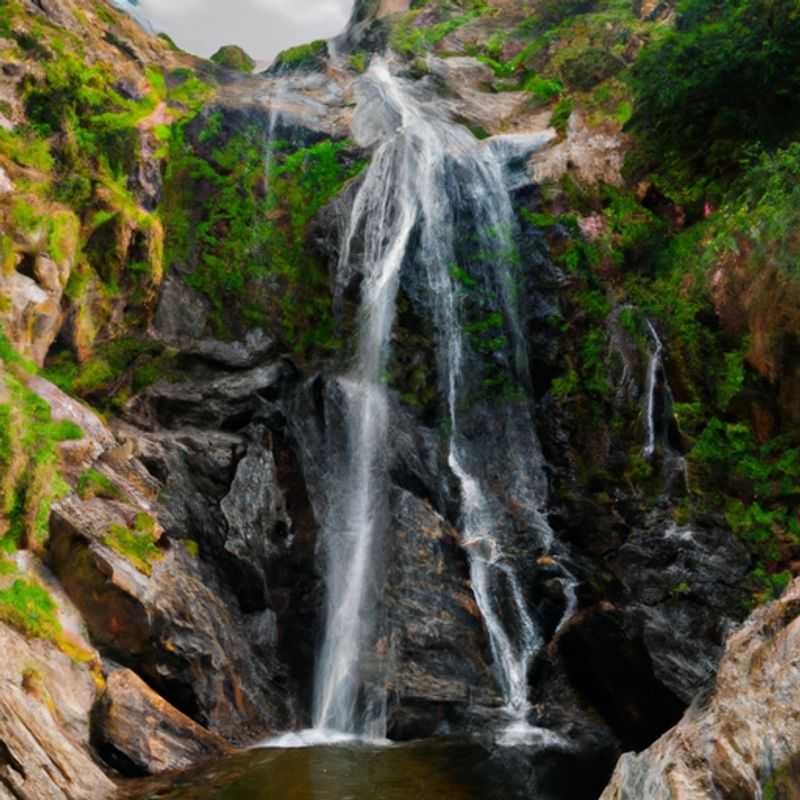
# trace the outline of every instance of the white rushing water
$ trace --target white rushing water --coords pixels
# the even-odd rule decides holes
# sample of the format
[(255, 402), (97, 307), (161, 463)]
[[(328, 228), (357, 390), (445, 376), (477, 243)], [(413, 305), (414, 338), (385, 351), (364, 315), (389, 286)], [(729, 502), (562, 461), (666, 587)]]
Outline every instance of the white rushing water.
[(649, 461), (655, 453), (656, 441), (656, 422), (655, 418), (656, 396), (658, 385), (658, 374), (662, 367), (663, 345), (652, 323), (648, 319), (646, 322), (649, 334), (654, 346), (648, 367), (645, 390), (646, 404), (646, 438), (642, 456)]
[(318, 666), (313, 722), (316, 728), (354, 733), (377, 738), (385, 737), (385, 712), (381, 698), (369, 698), (368, 708), (358, 708), (364, 650), (376, 622), (374, 618), (379, 599), (375, 573), (380, 574), (381, 541), (386, 525), (386, 466), (384, 460), (387, 435), (388, 403), (383, 379), (389, 356), (389, 347), (399, 275), (418, 213), (414, 181), (419, 161), (410, 138), (399, 133), (377, 149), (353, 209), (349, 233), (341, 257), (341, 270), (350, 269), (352, 243), (364, 227), (362, 308), (358, 350), (354, 370), (339, 382), (345, 395), (349, 442), (348, 469), (336, 486), (337, 497), (327, 528), (327, 593), (325, 635)]
[[(393, 76), (385, 60), (375, 58), (361, 86), (353, 133), (363, 146), (379, 144), (356, 198), (339, 266), (342, 283), (356, 270), (363, 274), (360, 332), (355, 367), (339, 382), (345, 402), (348, 431), (347, 467), (332, 485), (332, 511), (325, 527), (327, 592), (325, 634), (317, 670), (313, 720), (316, 729), (381, 738), (385, 736), (385, 699), (372, 688), (365, 698), (363, 670), (380, 603), (382, 541), (387, 523), (388, 400), (384, 384), (400, 276), (407, 267), (411, 280), (423, 285), (437, 331), (438, 371), (447, 402), (449, 421), (448, 463), (462, 490), (461, 538), (469, 557), (472, 587), (485, 624), (513, 739), (543, 732), (528, 726), (528, 670), (544, 643), (497, 525), (503, 509), (480, 466), (482, 457), (465, 431), (462, 418), (470, 379), (470, 350), (464, 331), (462, 288), (455, 268), (465, 220), (491, 284), (509, 339), (510, 360), (523, 384), (528, 384), (525, 338), (518, 318), (514, 259), (508, 255), (516, 224), (499, 154), (513, 148), (519, 158), (549, 140), (549, 134), (519, 137), (512, 141), (480, 143), (467, 129), (444, 118), (440, 104), (426, 104), (413, 85)], [(506, 492), (537, 537), (541, 552), (549, 549), (553, 536), (543, 512), (547, 493), (539, 446), (529, 418), (523, 423), (506, 402), (495, 410), (506, 439), (491, 443), (502, 455)], [(574, 599), (574, 586), (565, 578), (565, 596)]]

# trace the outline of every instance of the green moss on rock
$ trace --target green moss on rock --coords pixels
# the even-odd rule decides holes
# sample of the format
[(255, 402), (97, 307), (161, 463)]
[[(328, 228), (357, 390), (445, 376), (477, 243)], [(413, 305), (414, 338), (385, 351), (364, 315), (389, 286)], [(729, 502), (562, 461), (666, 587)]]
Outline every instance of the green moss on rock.
[(241, 47), (234, 45), (226, 45), (217, 50), (211, 57), (211, 61), (230, 70), (247, 73), (252, 73), (255, 67), (256, 62)]

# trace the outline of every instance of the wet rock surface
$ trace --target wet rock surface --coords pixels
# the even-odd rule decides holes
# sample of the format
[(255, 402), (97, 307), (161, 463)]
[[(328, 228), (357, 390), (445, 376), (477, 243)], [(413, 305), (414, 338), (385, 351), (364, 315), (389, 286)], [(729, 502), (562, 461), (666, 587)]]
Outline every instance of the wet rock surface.
[(386, 638), (379, 639), (378, 646), (387, 652), (392, 664), (389, 680), (391, 706), (389, 728), (392, 737), (405, 740), (430, 736), (464, 720), (475, 712), (474, 706), (498, 705), (500, 701), (489, 666), (490, 656), (478, 609), (470, 591), (468, 565), (455, 531), (425, 502), (405, 491), (396, 491), (392, 499), (394, 521), (389, 529), (384, 601), (386, 606)]
[[(627, 747), (641, 748), (679, 719), (685, 707), (713, 681), (727, 633), (741, 618), (741, 604), (744, 600), (743, 581), (750, 566), (745, 550), (711, 519), (679, 528), (673, 520), (656, 514), (638, 531), (633, 532), (617, 550), (606, 553), (602, 563), (592, 559), (581, 566), (594, 574), (594, 589), (588, 581), (580, 588), (583, 608), (557, 637), (556, 645), (571, 681), (602, 714)], [(605, 570), (606, 589), (596, 596)]]

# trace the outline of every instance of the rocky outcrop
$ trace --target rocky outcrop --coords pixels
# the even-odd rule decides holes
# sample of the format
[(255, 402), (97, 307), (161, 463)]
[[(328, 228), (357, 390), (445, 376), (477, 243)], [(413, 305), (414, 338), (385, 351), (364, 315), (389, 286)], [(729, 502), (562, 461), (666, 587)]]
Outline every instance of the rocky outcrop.
[[(642, 748), (662, 731), (677, 722), (686, 706), (713, 680), (727, 633), (739, 618), (739, 609), (746, 596), (743, 586), (750, 564), (746, 552), (715, 519), (699, 520), (692, 526), (680, 526), (656, 513), (613, 554), (606, 552), (602, 567), (594, 558), (581, 568), (589, 570), (582, 592), (584, 607), (556, 638), (556, 645), (569, 679), (602, 714), (627, 747)], [(605, 577), (606, 589), (591, 603), (588, 595), (601, 586)], [(571, 524), (582, 526), (591, 525), (577, 512)], [(606, 533), (600, 528), (592, 535), (606, 537)]]
[(800, 641), (800, 581), (795, 581), (782, 598), (759, 610), (728, 640), (713, 690), (696, 700), (678, 725), (640, 755), (626, 754), (620, 761), (602, 800), (702, 800), (719, 797), (734, 800), (771, 796), (766, 793), (772, 778), (783, 769), (790, 768), (800, 749), (800, 674), (796, 654)]
[(622, 185), (621, 173), (626, 150), (625, 137), (609, 123), (605, 130), (590, 127), (584, 115), (574, 111), (569, 120), (565, 139), (552, 147), (536, 154), (530, 163), (531, 175), (536, 183), (555, 183), (568, 173), (586, 185), (602, 183), (613, 185)]
[(650, 21), (659, 20), (665, 20), (674, 15), (675, 8), (675, 4), (674, 0), (633, 0), (633, 11), (642, 19)]
[(233, 741), (241, 741), (268, 730), (284, 728), (291, 722), (290, 705), (281, 688), (281, 672), (275, 660), (271, 663), (256, 657), (240, 617), (213, 580), (187, 550), (179, 545), (160, 550), (152, 545), (146, 558), (128, 557), (114, 549), (114, 531), (129, 531), (129, 536), (136, 537), (135, 520), (141, 511), (121, 503), (94, 498), (85, 502), (72, 495), (53, 508), (49, 550), (54, 569), (86, 621), (94, 641), (114, 659), (139, 671), (176, 707)]
[(220, 757), (231, 750), (224, 740), (208, 731), (174, 708), (151, 689), (132, 671), (118, 668), (108, 677), (104, 694), (94, 713), (94, 740), (106, 760), (125, 774), (153, 774), (185, 768), (212, 757)]
[(42, 228), (32, 231), (28, 240), (17, 243), (18, 253), (11, 253), (11, 269), (0, 270), (0, 290), (6, 301), (0, 308), (0, 324), (20, 354), (41, 366), (61, 327), (64, 317), (61, 305), (63, 294), (72, 269), (73, 252), (67, 252), (58, 264), (50, 257), (50, 253), (41, 250)]
[(136, 399), (126, 410), (126, 417), (144, 428), (156, 429), (161, 426), (170, 429), (189, 428), (212, 428), (218, 430), (241, 430), (264, 408), (264, 401), (275, 401), (286, 383), (295, 377), (297, 371), (289, 361), (277, 361), (244, 371), (212, 373), (206, 378), (171, 383), (164, 381), (158, 382)]
[(115, 787), (89, 752), (89, 716), (98, 692), (95, 679), (87, 664), (78, 663), (52, 644), (44, 641), (28, 641), (19, 633), (0, 623), (0, 724), (0, 798), (11, 800), (104, 800)]
[[(299, 462), (298, 447), (287, 424), (286, 413), (298, 373), (289, 361), (261, 364), (258, 353), (270, 352), (270, 347), (234, 348), (217, 343), (202, 351), (211, 355), (201, 371), (204, 377), (178, 384), (158, 384), (128, 407), (128, 417), (150, 430), (119, 425), (120, 436), (130, 439), (148, 469), (165, 483), (159, 504), (159, 516), (171, 538), (192, 538), (199, 543), (202, 559), (210, 564), (256, 627), (273, 638), (256, 640), (256, 647), (278, 647), (293, 664), (292, 677), (304, 682), (313, 662), (315, 620), (320, 601), (315, 550), (317, 521)], [(239, 365), (258, 363), (250, 369), (224, 369), (218, 363), (221, 358)], [(304, 426), (312, 427), (310, 419), (303, 417)]]

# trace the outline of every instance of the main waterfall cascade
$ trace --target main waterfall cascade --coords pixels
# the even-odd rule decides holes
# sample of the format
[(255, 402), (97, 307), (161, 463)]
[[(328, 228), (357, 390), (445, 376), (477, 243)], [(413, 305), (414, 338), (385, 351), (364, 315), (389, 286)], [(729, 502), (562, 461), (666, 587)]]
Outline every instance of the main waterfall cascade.
[[(360, 83), (353, 133), (363, 147), (378, 145), (356, 197), (338, 267), (341, 283), (361, 273), (362, 291), (358, 345), (354, 365), (338, 382), (345, 406), (347, 449), (344, 471), (330, 478), (328, 517), (325, 524), (327, 598), (324, 638), (317, 667), (313, 715), (314, 729), (379, 739), (386, 735), (386, 697), (381, 688), (365, 687), (362, 672), (380, 612), (384, 537), (390, 520), (388, 498), (389, 402), (385, 382), (399, 285), (427, 309), (435, 325), (439, 381), (447, 410), (447, 464), (458, 482), (461, 497), (460, 538), (469, 559), (473, 591), (488, 634), (497, 679), (505, 702), (506, 736), (545, 734), (528, 726), (528, 668), (544, 643), (541, 629), (529, 607), (510, 553), (521, 528), (543, 554), (553, 545), (553, 535), (544, 514), (548, 494), (541, 453), (531, 419), (527, 347), (518, 308), (519, 259), (515, 253), (516, 224), (500, 154), (530, 155), (547, 139), (547, 135), (500, 137), (481, 143), (465, 127), (450, 122), (439, 106), (427, 103), (414, 84), (393, 76), (388, 61), (376, 57)], [(489, 353), (471, 346), (467, 308), (502, 328)], [(500, 383), (491, 404), (491, 421), (480, 417), (480, 391)], [(574, 581), (562, 578), (568, 615), (575, 609)]]

